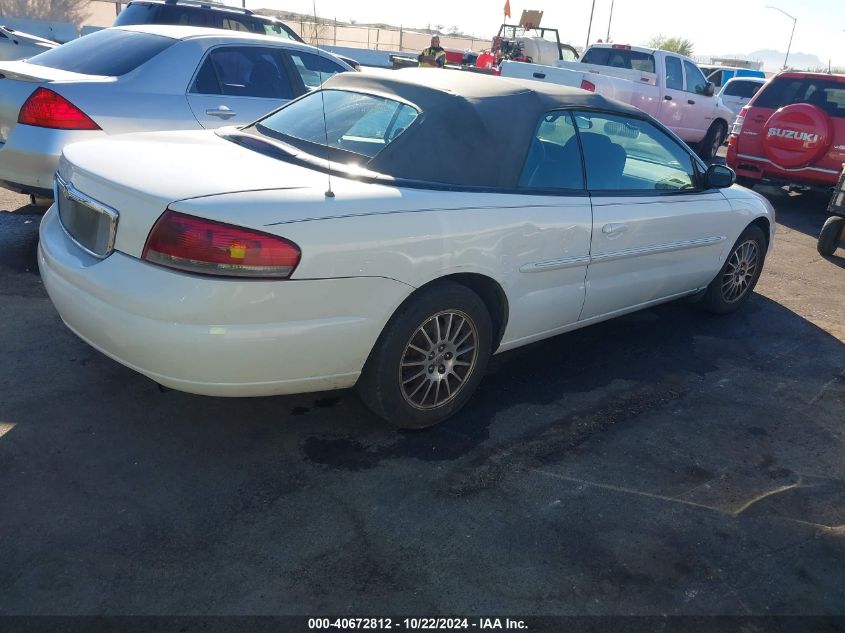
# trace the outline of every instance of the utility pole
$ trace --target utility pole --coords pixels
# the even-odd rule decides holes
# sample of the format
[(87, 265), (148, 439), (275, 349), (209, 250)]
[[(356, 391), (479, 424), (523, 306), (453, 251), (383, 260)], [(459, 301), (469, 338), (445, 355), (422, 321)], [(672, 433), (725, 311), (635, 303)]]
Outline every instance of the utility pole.
[(613, 12), (614, 4), (614, 0), (611, 0), (610, 15), (609, 14), (608, 24), (608, 28), (607, 33), (606, 42), (610, 42), (611, 26)]
[(773, 6), (767, 5), (766, 8), (772, 9), (778, 11), (783, 14), (787, 17), (793, 20), (793, 25), (790, 37), (783, 68), (785, 71), (788, 67), (788, 60), (789, 54), (791, 50), (791, 44), (793, 39), (796, 23), (797, 25), (797, 18), (787, 13), (781, 9)]
[(593, 18), (595, 6), (595, 0), (592, 0), (592, 6), (591, 11), (588, 28), (587, 38), (587, 42), (585, 46), (585, 52), (589, 45), (590, 37)]

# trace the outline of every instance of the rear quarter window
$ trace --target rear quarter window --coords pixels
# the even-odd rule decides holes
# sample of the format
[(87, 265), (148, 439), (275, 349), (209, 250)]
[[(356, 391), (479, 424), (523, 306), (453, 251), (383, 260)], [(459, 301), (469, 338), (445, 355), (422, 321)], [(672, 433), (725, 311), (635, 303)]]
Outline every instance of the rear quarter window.
[(30, 58), (29, 63), (71, 72), (92, 75), (115, 76), (123, 75), (134, 70), (174, 44), (176, 40), (162, 36), (115, 29), (107, 29), (90, 34)]
[(255, 123), (258, 132), (287, 141), (303, 141), (313, 148), (325, 147), (327, 139), (329, 147), (354, 155), (372, 158), (396, 139), (414, 122), (419, 112), (409, 105), (381, 96), (337, 90), (313, 91)]

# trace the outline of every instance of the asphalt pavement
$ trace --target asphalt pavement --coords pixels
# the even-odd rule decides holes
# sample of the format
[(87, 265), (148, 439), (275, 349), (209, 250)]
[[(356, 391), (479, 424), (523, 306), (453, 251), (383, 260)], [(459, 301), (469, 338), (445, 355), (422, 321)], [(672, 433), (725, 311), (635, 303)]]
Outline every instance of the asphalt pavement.
[(353, 392), (252, 399), (217, 399), (167, 391), (91, 349), (64, 327), (46, 296), (35, 265), (39, 211), (26, 206), (24, 197), (0, 193), (0, 614), (629, 614), (843, 614), (845, 603), (845, 249), (825, 260), (815, 251), (815, 237), (825, 218), (823, 198), (765, 189), (778, 211), (776, 245), (753, 297), (740, 313), (718, 318), (678, 301), (497, 356), (476, 396), (458, 417), (431, 431), (395, 432), (367, 411)]

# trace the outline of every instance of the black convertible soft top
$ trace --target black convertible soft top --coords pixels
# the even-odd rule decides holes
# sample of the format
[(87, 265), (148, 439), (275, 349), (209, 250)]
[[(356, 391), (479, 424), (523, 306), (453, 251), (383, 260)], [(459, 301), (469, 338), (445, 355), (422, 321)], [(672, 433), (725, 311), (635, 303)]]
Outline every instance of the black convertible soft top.
[(373, 171), (399, 178), (470, 187), (515, 187), (540, 118), (547, 112), (564, 107), (595, 109), (642, 116), (642, 112), (632, 106), (611, 100), (591, 92), (537, 81), (527, 81), (448, 70), (421, 68), (376, 72), (337, 74), (325, 82), (324, 88), (370, 93), (401, 100), (416, 106), (421, 113), (413, 124), (366, 165)]

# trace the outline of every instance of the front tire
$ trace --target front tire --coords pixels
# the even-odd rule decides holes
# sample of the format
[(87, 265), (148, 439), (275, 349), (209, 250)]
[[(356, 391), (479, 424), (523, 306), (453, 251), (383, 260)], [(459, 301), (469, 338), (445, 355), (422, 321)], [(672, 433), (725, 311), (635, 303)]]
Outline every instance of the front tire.
[(448, 281), (438, 281), (422, 289), (402, 305), (386, 326), (369, 357), (357, 385), (362, 400), (377, 415), (401, 429), (421, 429), (440, 423), (453, 415), (467, 403), (483, 377), (492, 349), (492, 321), (485, 304), (477, 294), (463, 285)]
[(702, 300), (702, 306), (713, 313), (724, 314), (734, 312), (745, 303), (756, 285), (762, 271), (766, 250), (766, 240), (764, 232), (757, 225), (750, 225), (742, 233), (730, 251), (721, 270), (709, 285)]
[(843, 234), (845, 227), (845, 218), (838, 216), (831, 216), (826, 221), (821, 230), (818, 238), (817, 247), (818, 252), (824, 256), (832, 256), (837, 249)]
[(721, 120), (713, 122), (703, 140), (699, 143), (698, 154), (703, 160), (708, 161), (717, 155), (718, 150), (724, 142), (727, 135), (727, 127)]

